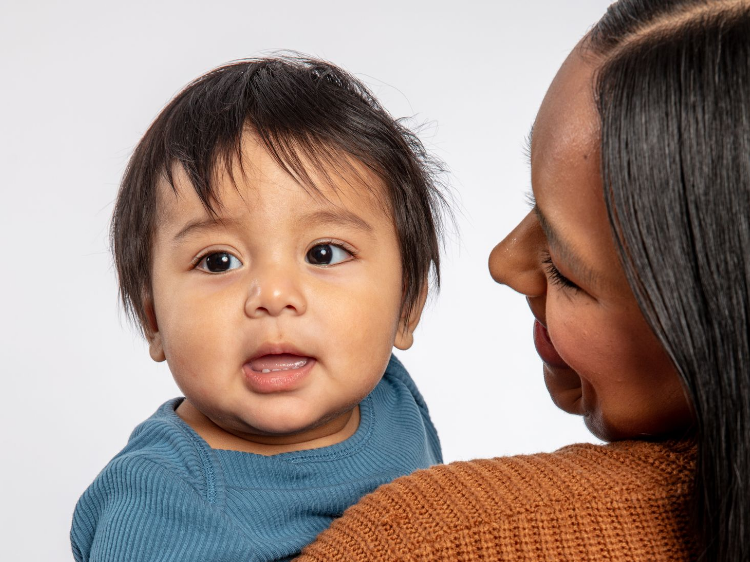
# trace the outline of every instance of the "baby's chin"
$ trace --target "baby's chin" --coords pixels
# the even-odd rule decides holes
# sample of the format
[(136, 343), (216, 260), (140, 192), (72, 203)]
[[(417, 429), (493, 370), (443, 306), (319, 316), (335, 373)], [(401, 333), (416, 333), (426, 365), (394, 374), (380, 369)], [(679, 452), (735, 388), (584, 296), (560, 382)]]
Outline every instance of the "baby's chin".
[(230, 425), (224, 426), (223, 429), (245, 440), (268, 445), (289, 445), (297, 443), (303, 444), (313, 440), (325, 438), (343, 430), (350, 420), (356, 404), (341, 411), (334, 412), (323, 416), (315, 415), (311, 412), (306, 412), (304, 408), (297, 408), (290, 411), (276, 411), (262, 417), (256, 417), (250, 420), (236, 420)]

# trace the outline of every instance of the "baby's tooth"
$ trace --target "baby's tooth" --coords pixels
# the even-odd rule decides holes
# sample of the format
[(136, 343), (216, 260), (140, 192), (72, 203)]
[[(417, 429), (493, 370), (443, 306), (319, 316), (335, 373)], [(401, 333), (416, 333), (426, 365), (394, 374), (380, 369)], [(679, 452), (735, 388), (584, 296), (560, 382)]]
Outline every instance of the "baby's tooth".
[(264, 369), (263, 368), (262, 373), (269, 373), (271, 372), (270, 369)]

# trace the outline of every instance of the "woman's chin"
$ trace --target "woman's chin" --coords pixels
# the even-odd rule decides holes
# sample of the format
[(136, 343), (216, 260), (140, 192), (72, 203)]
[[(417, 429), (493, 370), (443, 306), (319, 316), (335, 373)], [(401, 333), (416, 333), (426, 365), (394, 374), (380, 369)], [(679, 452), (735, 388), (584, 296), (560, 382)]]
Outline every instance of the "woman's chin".
[(587, 428), (594, 436), (603, 441), (607, 442), (611, 442), (635, 439), (655, 439), (659, 437), (659, 432), (654, 433), (652, 428), (640, 425), (638, 419), (608, 419), (606, 415), (599, 409), (591, 409), (584, 414), (584, 422)]
[(582, 389), (581, 380), (577, 373), (569, 368), (562, 369), (548, 366), (546, 363), (543, 368), (545, 383), (553, 403), (562, 410), (570, 414), (577, 415), (584, 415), (582, 400)]
[(609, 442), (627, 439), (628, 437), (622, 435), (617, 431), (607, 425), (601, 418), (602, 417), (592, 413), (584, 413), (584, 423), (587, 429), (597, 438), (605, 442)]

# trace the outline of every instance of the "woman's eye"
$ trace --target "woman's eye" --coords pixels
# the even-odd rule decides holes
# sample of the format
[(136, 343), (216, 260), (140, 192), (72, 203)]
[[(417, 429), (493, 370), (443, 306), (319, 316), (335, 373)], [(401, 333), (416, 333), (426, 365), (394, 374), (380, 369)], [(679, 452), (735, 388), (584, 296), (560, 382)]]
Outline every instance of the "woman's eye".
[(206, 255), (200, 260), (196, 266), (196, 268), (211, 273), (221, 273), (241, 267), (242, 265), (238, 258), (227, 252), (217, 252)]
[(552, 284), (560, 285), (562, 287), (576, 291), (580, 291), (580, 287), (563, 275), (554, 264), (550, 255), (546, 254), (543, 260), (547, 275), (548, 275)]
[(306, 261), (311, 264), (316, 265), (332, 265), (346, 261), (352, 257), (351, 253), (339, 246), (332, 244), (319, 244), (312, 247), (306, 254)]

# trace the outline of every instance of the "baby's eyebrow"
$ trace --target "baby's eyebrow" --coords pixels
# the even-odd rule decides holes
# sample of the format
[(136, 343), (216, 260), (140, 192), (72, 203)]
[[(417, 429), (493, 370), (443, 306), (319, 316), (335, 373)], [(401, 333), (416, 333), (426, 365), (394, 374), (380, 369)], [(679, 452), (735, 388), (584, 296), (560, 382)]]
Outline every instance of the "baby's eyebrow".
[(334, 224), (338, 225), (343, 224), (368, 233), (373, 233), (373, 227), (360, 216), (345, 209), (337, 208), (333, 210), (322, 209), (303, 216), (300, 221), (303, 225), (324, 224)]
[(213, 229), (217, 227), (235, 226), (240, 221), (230, 218), (213, 218), (209, 217), (207, 218), (194, 220), (189, 222), (174, 235), (173, 240), (176, 243), (190, 235), (204, 231)]

